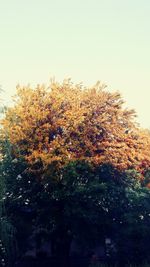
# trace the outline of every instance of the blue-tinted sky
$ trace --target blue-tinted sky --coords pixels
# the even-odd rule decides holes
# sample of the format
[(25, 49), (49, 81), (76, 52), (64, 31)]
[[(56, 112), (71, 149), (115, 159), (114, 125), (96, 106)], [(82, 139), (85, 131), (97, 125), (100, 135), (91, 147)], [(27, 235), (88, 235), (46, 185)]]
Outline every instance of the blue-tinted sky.
[(65, 78), (70, 77), (76, 83), (82, 82), (86, 85), (92, 85), (98, 80), (105, 82), (111, 90), (119, 90), (123, 95), (126, 100), (129, 107), (134, 107), (139, 115), (139, 120), (144, 127), (150, 127), (150, 121), (149, 117), (150, 109), (150, 0), (56, 0), (0, 0), (0, 83), (5, 92), (5, 100), (10, 95), (14, 94), (16, 84), (27, 84), (48, 83), (51, 77), (55, 76), (57, 81), (61, 81)]

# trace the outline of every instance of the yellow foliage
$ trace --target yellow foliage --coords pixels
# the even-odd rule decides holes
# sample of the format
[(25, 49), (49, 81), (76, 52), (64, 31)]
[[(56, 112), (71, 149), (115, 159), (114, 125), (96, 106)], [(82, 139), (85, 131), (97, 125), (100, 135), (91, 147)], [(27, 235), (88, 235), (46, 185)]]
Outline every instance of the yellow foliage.
[[(16, 96), (14, 99), (14, 107), (8, 109), (5, 117), (2, 122), (3, 127), (0, 132), (2, 136), (9, 139), (12, 144), (19, 147), (20, 151), (31, 164), (35, 164), (39, 160), (45, 167), (55, 161), (58, 161), (62, 166), (70, 161), (78, 159), (83, 159), (98, 164), (109, 162), (119, 169), (135, 168), (139, 169), (143, 160), (150, 163), (150, 138), (149, 133), (140, 129), (135, 122), (135, 112), (132, 110), (123, 109), (123, 101), (119, 93), (111, 93), (107, 90), (99, 82), (91, 88), (84, 88), (80, 85), (73, 85), (70, 80), (66, 80), (61, 84), (53, 82), (48, 89), (44, 86), (38, 86), (34, 89), (27, 87), (18, 87)], [(15, 153), (18, 153), (16, 149)]]

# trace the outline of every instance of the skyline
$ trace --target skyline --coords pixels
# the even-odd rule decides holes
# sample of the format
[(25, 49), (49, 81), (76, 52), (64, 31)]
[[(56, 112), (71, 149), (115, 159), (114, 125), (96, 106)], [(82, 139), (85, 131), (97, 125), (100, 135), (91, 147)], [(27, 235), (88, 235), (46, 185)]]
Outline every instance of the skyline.
[(61, 81), (66, 78), (71, 77), (74, 83), (78, 83), (83, 82), (83, 85), (93, 85), (99, 80), (107, 84), (110, 90), (116, 90), (121, 93), (129, 108), (134, 108), (139, 116), (138, 120), (143, 127), (150, 128), (149, 112), (150, 84), (150, 55), (149, 51), (150, 43), (150, 3), (148, 0), (140, 1), (130, 0), (125, 1), (113, 0), (105, 1), (99, 0), (87, 1), (83, 0), (81, 4), (79, 0), (73, 1), (65, 0), (59, 1), (43, 0), (36, 0), (22, 2), (18, 0), (11, 1), (7, 0), (4, 1), (0, 0), (0, 28), (1, 32), (0, 53), (1, 62), (0, 69), (0, 85), (5, 92), (4, 97), (6, 102), (15, 92), (15, 88), (17, 84), (24, 85), (30, 84), (34, 86), (39, 83), (48, 83), (51, 77), (55, 76), (56, 80)]

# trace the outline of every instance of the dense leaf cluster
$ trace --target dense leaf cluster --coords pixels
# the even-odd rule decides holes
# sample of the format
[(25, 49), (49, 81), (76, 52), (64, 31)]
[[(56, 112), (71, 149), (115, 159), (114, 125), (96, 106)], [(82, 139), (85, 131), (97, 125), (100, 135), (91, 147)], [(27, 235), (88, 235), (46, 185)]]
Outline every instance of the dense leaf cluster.
[(84, 88), (80, 85), (75, 85), (70, 82), (65, 80), (62, 84), (52, 83), (48, 89), (44, 86), (39, 86), (35, 89), (28, 87), (18, 88), (18, 92), (15, 101), (15, 105), (7, 110), (5, 118), (2, 122), (3, 128), (1, 132), (2, 138), (7, 138), (13, 145), (14, 153), (23, 155), (33, 167), (37, 165), (44, 169), (53, 162), (57, 162), (59, 166), (65, 165), (74, 160), (85, 160), (93, 163), (97, 165), (107, 163), (112, 165), (122, 170), (133, 168), (139, 170), (149, 166), (150, 158), (149, 152), (150, 150), (150, 137), (148, 132), (138, 128), (134, 120), (135, 114), (133, 110), (124, 109), (123, 104), (124, 102), (119, 93), (112, 93), (108, 91), (99, 82), (91, 88)]

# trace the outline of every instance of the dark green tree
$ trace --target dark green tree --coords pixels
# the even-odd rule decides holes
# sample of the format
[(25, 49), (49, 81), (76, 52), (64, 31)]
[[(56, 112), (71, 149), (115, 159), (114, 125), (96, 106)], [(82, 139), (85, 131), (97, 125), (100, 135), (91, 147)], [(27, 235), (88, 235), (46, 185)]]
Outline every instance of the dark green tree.
[[(12, 266), (13, 262), (14, 253), (14, 249), (15, 243), (13, 242), (14, 240), (14, 229), (9, 220), (7, 214), (5, 207), (6, 191), (5, 171), (6, 171), (5, 161), (6, 151), (7, 151), (6, 147), (8, 148), (6, 144), (8, 142), (0, 142), (0, 266)], [(5, 109), (6, 108), (1, 105), (0, 110), (0, 116), (2, 116)], [(4, 146), (5, 148), (5, 153), (3, 153), (4, 151)]]
[[(54, 165), (50, 166), (44, 173), (38, 176), (38, 172), (31, 172), (28, 165), (21, 159), (13, 158), (6, 172), (7, 190), (7, 197), (6, 201), (11, 220), (17, 229), (17, 238), (20, 251), (25, 252), (28, 238), (31, 234), (35, 233), (35, 237), (37, 241), (37, 250), (43, 236), (51, 240), (52, 244), (52, 250), (53, 256), (65, 258), (68, 258), (70, 249), (71, 241), (76, 240), (84, 250), (89, 251), (98, 243), (105, 245), (105, 238), (110, 236), (118, 248), (118, 255), (121, 255), (121, 245), (124, 255), (126, 254), (124, 249), (126, 240), (122, 243), (124, 232), (130, 233), (130, 228), (134, 227), (134, 221), (137, 215), (141, 224), (141, 210), (138, 210), (138, 204), (141, 208), (141, 200), (140, 195), (142, 191), (148, 189), (142, 188), (138, 179), (138, 174), (134, 172), (120, 172), (109, 165), (103, 165), (96, 168), (85, 161), (79, 161), (73, 162), (65, 167), (58, 170)], [(149, 209), (149, 203), (144, 201), (142, 210), (146, 204)], [(127, 223), (132, 215), (131, 224)], [(134, 196), (139, 197), (139, 204)]]

